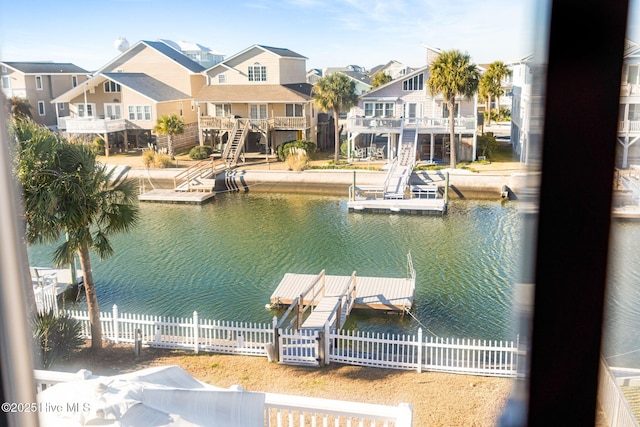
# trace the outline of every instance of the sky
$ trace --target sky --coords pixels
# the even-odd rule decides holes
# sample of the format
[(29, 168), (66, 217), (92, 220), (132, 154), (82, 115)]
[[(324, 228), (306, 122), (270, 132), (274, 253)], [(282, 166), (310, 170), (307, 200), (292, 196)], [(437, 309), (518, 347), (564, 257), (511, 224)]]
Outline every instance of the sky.
[[(368, 69), (395, 60), (413, 67), (425, 66), (425, 45), (445, 50), (456, 49), (469, 54), (474, 63), (486, 64), (499, 60), (508, 63), (532, 54), (537, 0), (225, 0), (108, 0), (99, 2), (90, 0), (23, 0), (5, 2), (0, 17), (0, 58), (4, 61), (41, 61), (70, 62), (89, 71), (98, 69), (119, 55), (113, 43), (123, 36), (133, 45), (140, 40), (166, 39), (198, 43), (229, 57), (255, 44), (287, 48), (307, 57), (307, 68), (339, 67), (354, 64)], [(640, 43), (640, 28), (636, 25), (630, 27), (630, 38)]]

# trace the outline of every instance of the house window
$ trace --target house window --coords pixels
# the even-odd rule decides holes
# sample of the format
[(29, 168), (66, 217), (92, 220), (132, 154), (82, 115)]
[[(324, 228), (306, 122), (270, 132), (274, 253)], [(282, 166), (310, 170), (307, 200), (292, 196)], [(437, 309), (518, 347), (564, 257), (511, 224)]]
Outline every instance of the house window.
[(218, 83), (222, 84), (225, 83), (226, 83), (226, 75), (224, 74), (219, 74), (218, 77)]
[(365, 111), (365, 117), (394, 117), (395, 113), (395, 103), (390, 103), (379, 102), (375, 103), (364, 103)]
[(301, 104), (286, 104), (285, 107), (285, 116), (288, 117), (302, 117), (303, 115), (303, 105)]
[[(442, 114), (443, 114), (442, 117), (444, 118), (448, 118), (449, 116), (449, 111), (448, 106), (445, 102), (443, 105)], [(457, 103), (455, 104), (454, 113), (454, 117), (459, 117), (459, 103)]]
[(108, 81), (104, 83), (104, 92), (106, 93), (117, 92), (121, 92), (121, 88), (120, 85), (112, 81)]
[(254, 120), (258, 120), (267, 119), (267, 105), (265, 104), (254, 104), (250, 105), (250, 119)]
[(36, 76), (35, 75), (35, 79), (36, 89), (38, 90), (42, 90), (43, 88), (42, 76), (38, 76), (40, 75)]
[(57, 106), (58, 106), (58, 110), (61, 111), (65, 111), (66, 107), (65, 108), (65, 103), (58, 103)]
[(179, 102), (178, 105), (179, 112), (179, 116), (183, 116), (184, 111), (183, 110), (183, 102)]
[(73, 77), (72, 75), (72, 87), (77, 87), (78, 85), (78, 77), (74, 75)]
[(419, 91), (423, 90), (424, 84), (424, 79), (423, 74), (420, 74), (413, 77), (403, 81), (403, 90), (406, 91)]
[(633, 121), (640, 121), (640, 104), (629, 104), (628, 120)]
[(267, 80), (266, 75), (266, 66), (263, 66), (256, 63), (252, 66), (248, 66), (248, 80), (251, 81), (265, 81)]
[(129, 120), (138, 120), (142, 121), (143, 120), (147, 121), (151, 120), (151, 107), (147, 105), (142, 106), (138, 105), (139, 106), (132, 105), (128, 107), (128, 112)]
[(2, 87), (6, 89), (9, 89), (10, 87), (10, 78), (7, 76), (3, 76), (2, 79)]
[(216, 117), (224, 117), (231, 116), (231, 105), (229, 104), (214, 104), (213, 107), (213, 116)]
[(95, 104), (77, 104), (77, 109), (78, 117), (94, 117), (95, 108)]
[(45, 114), (45, 105), (44, 101), (38, 101), (38, 112), (40, 116), (44, 116)]
[(117, 103), (109, 103), (104, 105), (105, 109), (105, 118), (111, 119), (113, 120), (122, 118), (121, 104)]
[(628, 70), (627, 79), (627, 83), (632, 84), (639, 84), (640, 82), (640, 75), (639, 77), (640, 70), (640, 66), (638, 65), (629, 65)]

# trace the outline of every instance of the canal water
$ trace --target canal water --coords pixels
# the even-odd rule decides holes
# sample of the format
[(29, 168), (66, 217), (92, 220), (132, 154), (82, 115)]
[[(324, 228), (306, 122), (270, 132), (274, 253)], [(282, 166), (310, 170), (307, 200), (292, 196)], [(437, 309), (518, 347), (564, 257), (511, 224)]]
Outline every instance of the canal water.
[[(422, 326), (425, 333), (442, 337), (496, 340), (515, 340), (517, 332), (512, 317), (512, 284), (517, 280), (520, 255), (521, 222), (516, 202), (494, 201), (454, 201), (446, 216), (356, 213), (347, 211), (346, 201), (332, 196), (255, 193), (219, 194), (214, 202), (204, 205), (141, 204), (141, 222), (130, 234), (113, 236), (114, 256), (104, 261), (93, 258), (93, 269), (101, 311), (109, 311), (115, 303), (121, 312), (186, 317), (197, 311), (201, 318), (255, 322), (267, 322), (283, 313), (265, 308), (271, 294), (286, 272), (316, 274), (325, 269), (327, 274), (344, 275), (407, 277), (407, 254), (411, 253), (417, 277), (413, 316), (382, 315), (363, 310), (353, 312), (345, 328), (377, 332), (412, 333)], [(622, 328), (606, 335), (612, 364), (630, 363), (640, 359), (640, 340), (638, 332), (640, 324), (640, 269), (629, 271), (631, 267), (640, 265), (640, 251), (628, 249), (640, 239), (640, 223), (615, 223), (614, 228), (620, 242), (614, 249), (612, 279), (616, 284), (609, 299), (612, 323)], [(52, 246), (29, 247), (30, 264), (40, 266), (51, 266)], [(84, 308), (82, 297), (77, 305)]]

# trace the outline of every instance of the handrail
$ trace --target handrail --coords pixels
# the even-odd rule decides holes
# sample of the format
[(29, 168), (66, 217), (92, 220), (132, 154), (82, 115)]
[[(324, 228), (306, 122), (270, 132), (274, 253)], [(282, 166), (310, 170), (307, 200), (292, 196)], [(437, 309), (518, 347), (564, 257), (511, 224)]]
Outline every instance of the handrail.
[(228, 139), (224, 150), (222, 154), (222, 158), (226, 160), (231, 149), (232, 143), (239, 126), (239, 120), (235, 120), (233, 128), (230, 130)]
[(308, 294), (315, 289), (318, 282), (322, 285), (319, 289), (324, 297), (325, 289), (325, 270), (323, 269), (313, 280), (310, 285), (301, 292), (299, 296), (295, 298), (276, 326), (276, 328), (280, 328), (290, 314), (296, 309), (296, 315), (289, 323), (289, 328), (295, 320), (297, 330), (302, 324), (302, 317), (309, 307), (313, 305), (319, 292), (314, 292), (307, 305), (304, 304)]
[(174, 176), (174, 188), (179, 187), (178, 180), (184, 179), (187, 184), (189, 191), (191, 190), (191, 180), (195, 177), (201, 176), (203, 171), (210, 169), (212, 173), (214, 172), (213, 159), (206, 159), (200, 161)]

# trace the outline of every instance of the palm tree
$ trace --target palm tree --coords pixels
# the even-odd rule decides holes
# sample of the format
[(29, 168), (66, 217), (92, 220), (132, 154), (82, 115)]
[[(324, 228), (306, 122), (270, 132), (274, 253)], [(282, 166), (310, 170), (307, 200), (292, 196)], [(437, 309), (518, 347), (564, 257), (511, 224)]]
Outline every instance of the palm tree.
[(17, 119), (22, 119), (26, 118), (31, 119), (32, 117), (31, 109), (33, 108), (29, 103), (27, 99), (15, 96), (8, 99), (8, 104), (9, 112), (11, 117)]
[(388, 74), (380, 71), (373, 75), (372, 79), (371, 80), (372, 85), (371, 86), (372, 88), (376, 88), (385, 84), (391, 81), (392, 81), (392, 77)]
[(173, 138), (175, 136), (184, 133), (184, 128), (185, 124), (182, 118), (179, 118), (175, 113), (170, 115), (164, 115), (158, 119), (156, 124), (153, 130), (157, 133), (161, 135), (167, 135), (168, 139), (168, 153), (171, 158), (174, 159), (175, 155), (174, 155)]
[(480, 73), (476, 65), (471, 63), (470, 55), (454, 49), (442, 52), (434, 61), (431, 65), (429, 70), (430, 74), (427, 84), (430, 94), (434, 96), (441, 93), (448, 108), (449, 117), (450, 149), (450, 162), (451, 168), (455, 168), (457, 164), (457, 145), (455, 139), (454, 115), (456, 100), (457, 96), (471, 97), (477, 92), (480, 77)]
[(496, 61), (491, 63), (482, 77), (479, 84), (480, 94), (487, 99), (488, 123), (490, 126), (491, 122), (491, 100), (493, 96), (497, 101), (497, 109), (499, 114), (500, 109), (499, 98), (504, 94), (504, 90), (502, 87), (502, 83), (503, 79), (512, 73), (502, 61)]
[(354, 81), (344, 74), (340, 73), (334, 73), (319, 79), (314, 85), (312, 91), (314, 102), (317, 108), (323, 111), (333, 111), (335, 134), (335, 144), (334, 163), (339, 162), (340, 144), (339, 136), (340, 130), (338, 120), (340, 111), (346, 111), (356, 104), (357, 100), (356, 90)]
[(26, 121), (15, 121), (11, 127), (18, 144), (17, 175), (22, 187), (26, 225), (26, 238), (28, 243), (56, 243), (62, 234), (66, 234), (67, 239), (54, 250), (53, 263), (56, 267), (69, 265), (77, 253), (81, 266), (91, 328), (92, 348), (102, 348), (102, 331), (94, 280), (92, 274), (90, 250), (95, 252), (102, 259), (111, 256), (114, 252), (109, 239), (115, 233), (129, 231), (137, 222), (139, 214), (134, 180), (125, 179), (113, 184), (113, 170), (107, 171), (106, 166), (96, 161), (94, 153), (85, 145), (68, 143), (47, 129)]

